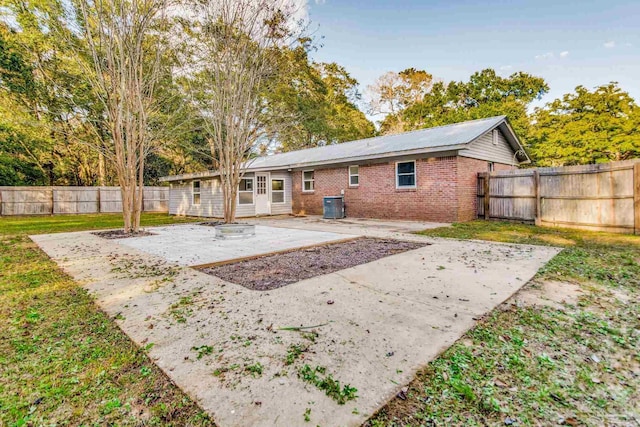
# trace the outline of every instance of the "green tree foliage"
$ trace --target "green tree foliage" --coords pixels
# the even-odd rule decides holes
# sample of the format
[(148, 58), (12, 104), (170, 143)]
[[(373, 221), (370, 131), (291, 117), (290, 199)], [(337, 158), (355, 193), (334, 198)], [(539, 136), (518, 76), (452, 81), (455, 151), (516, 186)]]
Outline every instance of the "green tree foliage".
[(335, 63), (314, 63), (308, 59), (309, 40), (304, 39), (298, 47), (282, 49), (280, 72), (274, 89), (265, 95), (270, 117), (268, 135), (271, 143), (275, 141), (277, 150), (287, 151), (343, 142), (373, 136), (376, 128), (355, 105), (361, 98), (358, 88), (358, 82), (341, 66)]
[(418, 129), (499, 115), (507, 115), (517, 133), (526, 140), (529, 129), (529, 119), (527, 115), (527, 107), (533, 100), (541, 98), (550, 89), (543, 78), (534, 76), (523, 72), (518, 72), (506, 77), (500, 77), (493, 69), (485, 69), (472, 75), (468, 81), (446, 83), (440, 82), (435, 83), (422, 99), (409, 105), (396, 114), (400, 117), (389, 116), (381, 123), (381, 130), (392, 126), (387, 124), (399, 120), (403, 123), (403, 131)]
[[(64, 25), (68, 20), (68, 4), (61, 0), (37, 0), (26, 2), (15, 0), (0, 0), (0, 25), (0, 185), (77, 185), (116, 184), (112, 165), (96, 150), (101, 140), (108, 139), (108, 132), (103, 125), (105, 117), (102, 104), (94, 97), (80, 63), (84, 58), (72, 55), (65, 47), (71, 42), (81, 45), (87, 42)], [(148, 183), (155, 183), (154, 177), (166, 169), (167, 163), (177, 166), (170, 173), (200, 170), (211, 165), (211, 160), (200, 155), (197, 135), (190, 129), (172, 135), (162, 148), (154, 152), (155, 159), (149, 166), (150, 170), (144, 175), (150, 178)], [(177, 100), (165, 106), (164, 117), (185, 121), (185, 128), (189, 125), (185, 119), (177, 117), (174, 109), (182, 109), (186, 102)], [(158, 91), (165, 93), (178, 90), (169, 74), (159, 85)], [(158, 165), (163, 165), (161, 172)]]
[(378, 78), (373, 85), (368, 86), (369, 113), (373, 115), (386, 114), (385, 118), (381, 124), (381, 132), (385, 134), (402, 132), (405, 127), (402, 111), (408, 107), (422, 100), (424, 96), (431, 91), (434, 80), (432, 75), (425, 71), (409, 68), (398, 73), (394, 72), (388, 72)]
[(616, 82), (597, 87), (592, 92), (582, 86), (578, 86), (573, 93), (566, 94), (561, 98), (548, 103), (545, 107), (536, 109), (533, 115), (534, 122), (530, 140), (530, 150), (537, 164), (541, 166), (557, 166), (596, 163), (623, 160), (640, 156), (640, 107), (628, 94), (619, 88)]
[[(0, 0), (0, 122), (0, 185), (116, 185), (113, 165), (94, 148), (109, 138), (103, 106), (92, 91), (80, 62), (90, 59), (71, 55), (70, 50), (64, 48), (71, 41), (80, 45), (88, 42), (65, 26), (69, 5), (63, 0)], [(312, 46), (309, 39), (303, 39), (295, 46), (283, 46), (278, 53), (282, 61), (282, 71), (270, 77), (276, 81), (264, 95), (264, 113), (269, 116), (266, 149), (290, 150), (340, 142), (372, 136), (375, 132), (374, 126), (356, 106), (360, 101), (357, 81), (342, 67), (335, 63), (325, 64), (313, 63), (307, 55)], [(175, 131), (153, 150), (144, 172), (146, 184), (156, 184), (161, 175), (193, 172), (216, 167), (214, 156), (209, 149), (200, 114), (189, 100), (189, 93), (176, 76), (165, 75), (155, 88), (163, 99), (168, 99), (158, 117), (179, 122), (171, 126)], [(166, 61), (175, 61), (177, 57), (189, 58), (176, 50)], [(185, 31), (185, 39), (190, 39), (189, 31)]]

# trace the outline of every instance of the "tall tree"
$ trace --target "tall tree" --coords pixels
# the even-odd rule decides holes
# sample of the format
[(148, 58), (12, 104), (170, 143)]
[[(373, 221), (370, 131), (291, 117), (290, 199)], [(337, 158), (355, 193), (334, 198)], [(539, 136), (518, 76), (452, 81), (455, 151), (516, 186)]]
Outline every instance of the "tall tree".
[(640, 108), (627, 92), (623, 91), (615, 81), (598, 87), (591, 91), (582, 86), (577, 86), (574, 93), (569, 93), (549, 103), (543, 108), (537, 108), (534, 113), (530, 144), (530, 149), (536, 163), (541, 166), (557, 166), (596, 163), (623, 160), (640, 156)]
[[(63, 27), (64, 8), (61, 2), (55, 0), (26, 2), (15, 0), (5, 0), (0, 13), (0, 75), (0, 89), (6, 97), (6, 102), (15, 105), (3, 119), (7, 125), (21, 127), (26, 115), (31, 116), (27, 122), (34, 131), (38, 128), (47, 134), (45, 138), (29, 139), (33, 132), (21, 133), (19, 139), (17, 134), (13, 141), (21, 144), (29, 154), (29, 161), (40, 170), (47, 181), (38, 183), (88, 185), (94, 182), (98, 157), (79, 142), (86, 139), (88, 135), (81, 122), (75, 121), (76, 102), (82, 102), (85, 108), (91, 101), (87, 88), (83, 85), (82, 70), (71, 60), (62, 47), (64, 43), (60, 37)], [(14, 160), (20, 163), (20, 156), (16, 153)]]
[(373, 84), (367, 87), (367, 92), (369, 100), (369, 114), (374, 115), (385, 114), (385, 119), (381, 124), (381, 131), (385, 134), (402, 132), (405, 126), (401, 112), (406, 108), (420, 101), (432, 89), (434, 82), (433, 76), (426, 71), (409, 68), (399, 72), (388, 72), (379, 77)]
[(82, 28), (85, 44), (72, 41), (68, 46), (75, 51), (76, 56), (85, 67), (86, 80), (93, 94), (103, 107), (104, 117), (93, 121), (88, 118), (101, 145), (94, 146), (113, 164), (122, 196), (124, 231), (128, 233), (139, 231), (144, 179), (145, 160), (155, 144), (163, 139), (156, 134), (164, 129), (165, 119), (158, 120), (164, 101), (158, 96), (157, 85), (167, 71), (161, 62), (170, 46), (166, 38), (166, 15), (169, 0), (80, 0), (77, 12), (77, 27)]
[(282, 72), (276, 76), (276, 83), (270, 91), (265, 94), (269, 118), (268, 131), (269, 138), (277, 151), (287, 151), (337, 143), (374, 136), (375, 129), (373, 125), (358, 108), (356, 104), (360, 99), (357, 81), (342, 67), (334, 63), (310, 63), (307, 53), (309, 45), (304, 41), (300, 45), (292, 49), (282, 49)]
[[(534, 76), (523, 72), (517, 72), (505, 78), (497, 75), (491, 68), (472, 74), (468, 82), (452, 82), (448, 84), (441, 82), (435, 83), (429, 92), (421, 100), (410, 105), (401, 112), (401, 117), (404, 124), (403, 130), (410, 130), (447, 124), (499, 115), (507, 115), (519, 135), (526, 139), (529, 129), (529, 120), (526, 109), (533, 100), (541, 98), (550, 89), (543, 78)], [(383, 121), (383, 130), (386, 125)]]
[(281, 50), (296, 44), (303, 29), (296, 20), (296, 7), (293, 2), (266, 0), (203, 0), (196, 4), (194, 35), (196, 39), (192, 57), (196, 59), (192, 67), (193, 77), (190, 87), (194, 90), (197, 107), (202, 113), (203, 124), (220, 177), (223, 194), (223, 215), (226, 223), (235, 221), (237, 191), (251, 154), (255, 152), (259, 144), (267, 138), (268, 113), (264, 95), (274, 87), (281, 62)]

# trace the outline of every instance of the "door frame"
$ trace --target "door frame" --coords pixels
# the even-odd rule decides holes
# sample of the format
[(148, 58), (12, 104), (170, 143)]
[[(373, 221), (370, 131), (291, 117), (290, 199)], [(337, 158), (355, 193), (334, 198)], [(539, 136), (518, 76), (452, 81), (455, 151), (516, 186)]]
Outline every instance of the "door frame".
[[(254, 174), (255, 180), (255, 215), (271, 215), (271, 197), (270, 184), (270, 172), (257, 172)], [(265, 176), (265, 192), (264, 196), (259, 194), (258, 176)], [(259, 211), (260, 206), (261, 207), (258, 199), (261, 195), (266, 197), (266, 211)]]

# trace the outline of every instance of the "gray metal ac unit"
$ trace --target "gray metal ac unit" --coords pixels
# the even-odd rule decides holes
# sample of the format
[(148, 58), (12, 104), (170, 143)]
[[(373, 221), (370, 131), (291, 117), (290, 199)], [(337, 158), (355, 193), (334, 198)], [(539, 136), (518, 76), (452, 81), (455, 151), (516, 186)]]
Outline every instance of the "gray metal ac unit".
[(323, 199), (323, 218), (328, 219), (340, 219), (345, 217), (344, 199), (343, 196), (325, 196)]

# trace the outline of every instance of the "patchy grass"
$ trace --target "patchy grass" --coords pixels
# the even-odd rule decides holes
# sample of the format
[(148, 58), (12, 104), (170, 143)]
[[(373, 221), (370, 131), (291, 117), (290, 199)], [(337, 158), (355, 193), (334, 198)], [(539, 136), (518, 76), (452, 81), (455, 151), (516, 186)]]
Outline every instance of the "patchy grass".
[[(0, 227), (0, 234), (42, 234), (60, 232), (66, 232), (105, 229), (116, 229), (123, 226), (122, 214), (89, 214), (87, 215), (30, 216), (2, 217)], [(201, 219), (170, 216), (162, 213), (143, 213), (141, 221), (142, 227), (160, 225), (201, 221)]]
[[(94, 303), (87, 293), (62, 272), (26, 235), (30, 234), (120, 227), (122, 221), (119, 215), (76, 215), (70, 216), (4, 218), (0, 219), (0, 425), (12, 426), (45, 425), (69, 426), (90, 425), (208, 426), (214, 424), (203, 411), (181, 391), (126, 336)], [(155, 225), (185, 221), (160, 214), (144, 214), (143, 225)]]
[(477, 221), (421, 232), (430, 236), (558, 246), (564, 247), (563, 251), (539, 271), (534, 281), (557, 280), (579, 284), (583, 293), (575, 306), (566, 304), (560, 309), (505, 304), (482, 321), (459, 341), (419, 373), (409, 387), (406, 400), (394, 399), (366, 423), (370, 426), (444, 425), (635, 425), (640, 419), (640, 303), (640, 238), (635, 236), (537, 227), (512, 223)]
[(285, 365), (290, 365), (294, 363), (304, 352), (308, 351), (308, 346), (304, 346), (299, 344), (291, 344), (288, 349), (285, 359)]
[(348, 401), (353, 400), (357, 398), (357, 389), (347, 384), (342, 387), (341, 386), (339, 381), (334, 379), (332, 375), (326, 373), (326, 368), (322, 366), (316, 366), (313, 368), (306, 364), (298, 370), (298, 377), (304, 381), (312, 384), (319, 389), (325, 392), (325, 394), (334, 400), (340, 405), (344, 405)]

